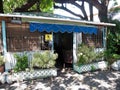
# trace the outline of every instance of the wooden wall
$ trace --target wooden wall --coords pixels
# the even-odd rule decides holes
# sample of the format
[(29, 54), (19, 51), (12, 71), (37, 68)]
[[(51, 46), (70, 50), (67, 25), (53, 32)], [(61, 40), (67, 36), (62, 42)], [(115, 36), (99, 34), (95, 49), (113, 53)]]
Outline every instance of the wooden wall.
[(41, 37), (44, 37), (44, 33), (41, 33), (37, 31), (35, 32), (30, 32), (29, 28), (29, 24), (28, 23), (16, 24), (11, 23), (7, 23), (7, 29), (6, 27), (7, 33), (7, 50), (10, 52), (15, 52), (30, 51), (36, 51), (44, 49), (48, 49), (43, 47), (45, 47), (45, 45), (44, 38)]

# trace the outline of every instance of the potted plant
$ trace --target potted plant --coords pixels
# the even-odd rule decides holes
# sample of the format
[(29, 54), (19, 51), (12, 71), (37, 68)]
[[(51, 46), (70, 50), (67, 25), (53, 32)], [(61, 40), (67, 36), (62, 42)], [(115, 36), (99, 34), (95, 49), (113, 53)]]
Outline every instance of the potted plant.
[(22, 53), (24, 54), (14, 54), (14, 56), (16, 60), (16, 64), (13, 69), (12, 71), (11, 69), (11, 72), (12, 76), (10, 77), (12, 77), (11, 80), (12, 81), (18, 81), (18, 79), (22, 79), (20, 80), (26, 79), (24, 75), (26, 75), (26, 69), (30, 68), (29, 67), (28, 62), (28, 57), (26, 53)]
[[(23, 60), (24, 61), (20, 60), (20, 63), (16, 64), (18, 66), (14, 69), (20, 70), (20, 72), (15, 73), (14, 72), (13, 77), (21, 77), (19, 78), (25, 80), (29, 79), (42, 78), (50, 76), (56, 76), (57, 74), (57, 69), (55, 67), (55, 61), (58, 56), (58, 55), (50, 51), (44, 51), (40, 52), (36, 52), (33, 54), (33, 58), (30, 63), (29, 68), (23, 66), (25, 65), (23, 64), (27, 63)], [(16, 58), (20, 59), (20, 57), (18, 57)], [(23, 70), (25, 71), (21, 71), (21, 69)], [(23, 58), (26, 59), (26, 57)], [(18, 67), (19, 65), (19, 69)], [(28, 61), (27, 62), (28, 64)], [(21, 65), (22, 64), (24, 65)]]
[(104, 53), (102, 52), (96, 52), (94, 47), (91, 47), (84, 44), (79, 44), (81, 45), (78, 45), (77, 57), (77, 61), (74, 65), (74, 69), (80, 73), (83, 72), (89, 71), (93, 71), (100, 68), (103, 68), (103, 66), (106, 67), (106, 62), (103, 62), (102, 59), (104, 55)]
[(0, 56), (0, 72), (3, 73), (4, 71), (4, 65), (5, 63), (4, 58), (1, 54)]
[(36, 77), (41, 77), (56, 76), (57, 74), (57, 69), (55, 67), (56, 60), (55, 62), (56, 58), (57, 60), (58, 54), (54, 53), (50, 51), (43, 51), (41, 52), (37, 52), (33, 54), (33, 58), (31, 63), (31, 67), (34, 71), (38, 73), (38, 74), (34, 76)]

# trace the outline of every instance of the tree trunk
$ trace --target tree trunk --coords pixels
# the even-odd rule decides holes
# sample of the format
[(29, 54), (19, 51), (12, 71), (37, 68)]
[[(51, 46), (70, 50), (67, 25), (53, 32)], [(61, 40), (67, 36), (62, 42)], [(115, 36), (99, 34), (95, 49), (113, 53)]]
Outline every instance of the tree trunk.
[(98, 16), (101, 22), (107, 22), (108, 21), (107, 16), (107, 7), (105, 5), (104, 7), (100, 7), (102, 8), (97, 10), (99, 10), (99, 12)]
[(3, 10), (3, 2), (4, 1), (0, 0), (0, 13), (4, 13)]
[(90, 21), (93, 21), (93, 7), (92, 3), (90, 4), (89, 4), (90, 16)]

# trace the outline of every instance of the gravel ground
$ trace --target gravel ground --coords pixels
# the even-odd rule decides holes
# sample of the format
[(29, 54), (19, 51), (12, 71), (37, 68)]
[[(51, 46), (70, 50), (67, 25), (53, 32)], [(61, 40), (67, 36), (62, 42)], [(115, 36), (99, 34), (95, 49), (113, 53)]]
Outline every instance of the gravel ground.
[(47, 78), (41, 79), (29, 80), (27, 81), (15, 82), (11, 84), (1, 84), (0, 86), (0, 90), (120, 90), (120, 71), (100, 71), (90, 72), (79, 74), (77, 73), (72, 70), (65, 70), (65, 72), (58, 71), (58, 76), (56, 77)]

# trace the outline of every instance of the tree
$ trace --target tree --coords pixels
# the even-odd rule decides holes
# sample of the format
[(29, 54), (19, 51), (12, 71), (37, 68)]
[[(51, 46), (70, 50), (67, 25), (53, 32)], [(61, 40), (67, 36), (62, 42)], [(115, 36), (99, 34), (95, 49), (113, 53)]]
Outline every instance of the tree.
[(108, 16), (109, 20), (112, 20), (116, 14), (117, 15), (120, 11), (120, 5), (116, 5), (118, 6), (115, 6), (111, 8), (110, 9), (108, 12)]
[(3, 2), (4, 1), (0, 0), (0, 13), (3, 13)]
[[(59, 6), (57, 4), (55, 4), (54, 8), (57, 8), (62, 9), (74, 15), (75, 16), (79, 17), (83, 20), (88, 20), (88, 18), (87, 14), (85, 10), (85, 0), (80, 0), (78, 1), (81, 2), (81, 6), (78, 2), (75, 2), (79, 0), (66, 0), (62, 1), (64, 0), (54, 0), (55, 2), (56, 3), (60, 3), (63, 5)], [(68, 3), (75, 6), (75, 7), (79, 8), (82, 12), (82, 15), (81, 13), (77, 14), (73, 11), (68, 8), (67, 8), (65, 4), (69, 4)], [(92, 14), (91, 13), (91, 15), (92, 15)]]
[[(88, 3), (89, 5), (89, 7), (90, 11), (89, 9), (90, 13), (90, 20), (93, 21), (93, 7), (96, 7), (98, 10), (98, 16), (101, 22), (107, 22), (108, 7), (110, 0), (55, 0), (56, 3), (61, 3), (62, 4), (69, 3), (79, 8), (82, 12), (82, 14), (76, 14), (72, 11), (68, 9), (70, 8), (66, 8), (65, 5), (59, 6), (55, 5), (55, 8), (59, 8), (67, 11), (76, 16), (79, 16), (81, 19), (88, 20), (88, 16), (85, 10), (85, 3)], [(83, 3), (81, 4), (77, 3), (79, 2)], [(115, 2), (116, 4), (116, 0), (114, 0)], [(83, 17), (82, 15), (83, 13)]]
[[(8, 10), (11, 12), (28, 12), (35, 11), (42, 12), (40, 11), (44, 12), (53, 10), (53, 4), (54, 4), (54, 8), (59, 8), (64, 10), (76, 16), (80, 17), (80, 19), (84, 20), (88, 20), (93, 21), (93, 7), (97, 8), (98, 10), (98, 16), (101, 22), (105, 22), (107, 21), (108, 7), (110, 0), (54, 0), (54, 3), (53, 1), (53, 0), (19, 0), (19, 4), (18, 2), (16, 3), (15, 4), (14, 0), (4, 0), (4, 12), (9, 12), (6, 10)], [(68, 3), (75, 6), (76, 7), (81, 11), (79, 14), (74, 12), (75, 11), (71, 11), (68, 7), (67, 9), (66, 4), (68, 4)], [(85, 10), (85, 6), (87, 2), (89, 5), (89, 10), (90, 14), (89, 16), (87, 12), (89, 12)], [(60, 5), (62, 6), (57, 5), (56, 3), (62, 4)], [(89, 18), (90, 15), (90, 20)], [(12, 9), (10, 10), (8, 9)]]
[(41, 12), (51, 11), (53, 10), (52, 6), (53, 8), (53, 0), (17, 0), (20, 2), (18, 3), (19, 2), (14, 2), (14, 0), (11, 0), (7, 1), (9, 0), (4, 0), (4, 13), (20, 12), (31, 12), (35, 11), (39, 12), (43, 11)]
[(16, 8), (20, 7), (24, 4), (26, 4), (27, 0), (15, 0), (17, 1), (13, 0), (4, 0), (3, 3), (4, 13), (12, 13)]

